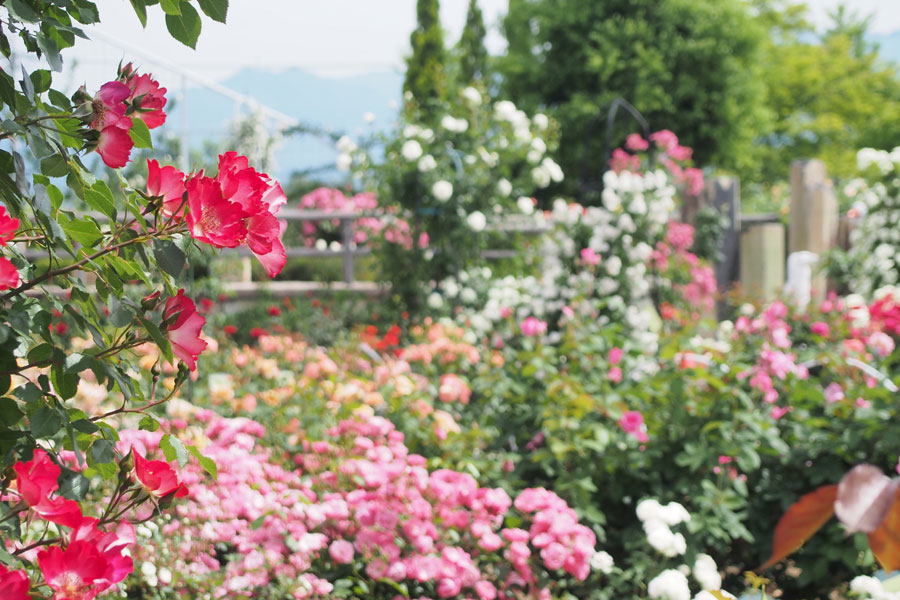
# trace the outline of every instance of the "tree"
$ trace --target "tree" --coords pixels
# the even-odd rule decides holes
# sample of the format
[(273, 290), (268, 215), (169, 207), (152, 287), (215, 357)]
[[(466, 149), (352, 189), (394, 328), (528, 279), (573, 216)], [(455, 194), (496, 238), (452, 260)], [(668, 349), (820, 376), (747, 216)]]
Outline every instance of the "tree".
[[(832, 176), (850, 176), (856, 169), (856, 152), (860, 147), (893, 148), (900, 134), (900, 84), (895, 68), (881, 61), (876, 50), (865, 42), (868, 19), (860, 19), (840, 9), (833, 14), (834, 25), (821, 36), (815, 36), (805, 19), (804, 6), (790, 4), (759, 15), (772, 32), (764, 50), (766, 69), (764, 73), (766, 92), (765, 103), (772, 116), (768, 132), (758, 137), (759, 170), (747, 173), (745, 177), (760, 182), (773, 182), (785, 179), (791, 161), (800, 158), (821, 158)], [(792, 23), (782, 18), (772, 18), (779, 10), (796, 16)]]
[(470, 0), (467, 15), (466, 24), (456, 48), (458, 54), (459, 70), (459, 84), (465, 86), (477, 80), (483, 80), (487, 78), (487, 52), (484, 42), (486, 31), (482, 12), (476, 0)]
[[(633, 104), (648, 120), (652, 129), (670, 129), (695, 149), (695, 160), (702, 165), (711, 164), (734, 169), (752, 162), (751, 144), (765, 122), (760, 56), (766, 33), (758, 26), (745, 3), (735, 0), (608, 0), (589, 2), (574, 0), (512, 0), (503, 25), (509, 43), (507, 53), (498, 63), (504, 87), (513, 100), (528, 111), (544, 107), (561, 123), (562, 140), (559, 161), (567, 172), (579, 174), (583, 157), (588, 159), (591, 169), (602, 170), (602, 130), (594, 131), (586, 149), (582, 149), (591, 121), (604, 118), (612, 100), (620, 96)], [(631, 123), (612, 140), (615, 147), (633, 127)]]
[(407, 60), (407, 69), (403, 90), (412, 94), (417, 106), (427, 115), (431, 114), (430, 107), (444, 99), (445, 77), (444, 73), (445, 59), (445, 50), (443, 40), (443, 33), (439, 19), (439, 0), (417, 0), (417, 26), (410, 38), (412, 53)]

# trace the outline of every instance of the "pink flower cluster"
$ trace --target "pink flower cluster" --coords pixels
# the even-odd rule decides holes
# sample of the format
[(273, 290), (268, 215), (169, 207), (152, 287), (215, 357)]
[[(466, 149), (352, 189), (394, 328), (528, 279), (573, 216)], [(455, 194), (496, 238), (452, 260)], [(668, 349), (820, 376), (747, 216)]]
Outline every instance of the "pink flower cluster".
[[(387, 242), (400, 245), (407, 249), (412, 249), (414, 242), (411, 229), (408, 222), (391, 214), (372, 215), (378, 208), (377, 197), (371, 193), (360, 193), (349, 197), (337, 189), (320, 187), (303, 196), (299, 204), (300, 209), (333, 212), (371, 213), (355, 220), (354, 224), (353, 241), (360, 246), (379, 237)], [(340, 219), (331, 219), (327, 221), (304, 221), (302, 227), (305, 246), (314, 246), (318, 237), (325, 233), (323, 226), (327, 223), (333, 233), (340, 225)], [(427, 247), (429, 241), (427, 233), (421, 233), (416, 242), (421, 249)]]
[[(329, 431), (327, 440), (302, 439), (302, 451), (293, 458), (303, 471), (284, 468), (262, 444), (263, 426), (247, 419), (225, 419), (201, 410), (195, 416), (204, 424), (205, 453), (219, 464), (218, 482), (208, 482), (197, 467), (189, 464), (182, 476), (191, 491), (187, 499), (176, 506), (176, 518), (164, 527), (159, 538), (134, 550), (138, 560), (152, 557), (157, 567), (166, 566), (178, 574), (177, 591), (186, 594), (210, 593), (215, 597), (253, 597), (255, 589), (303, 580), (305, 585), (291, 584), (286, 592), (296, 598), (330, 598), (334, 579), (355, 575), (368, 579), (369, 587), (385, 580), (403, 584), (429, 598), (511, 598), (521, 593), (549, 595), (542, 587), (548, 571), (560, 569), (581, 580), (588, 576), (596, 539), (592, 531), (578, 523), (576, 515), (558, 496), (545, 490), (525, 490), (514, 503), (524, 522), (522, 530), (502, 528), (514, 502), (502, 489), (480, 487), (471, 475), (445, 469), (428, 472), (424, 457), (410, 453), (400, 432), (387, 420), (377, 417), (344, 421)], [(151, 450), (158, 441), (158, 434), (131, 432), (124, 436), (137, 449)], [(226, 556), (215, 552), (216, 545), (227, 545), (234, 550)]]
[(529, 316), (520, 323), (521, 333), (527, 337), (536, 337), (546, 332), (548, 324), (544, 321), (542, 321), (533, 316)]
[(125, 166), (130, 159), (130, 153), (134, 146), (130, 133), (133, 126), (133, 119), (141, 119), (150, 130), (165, 123), (166, 115), (163, 109), (167, 101), (165, 97), (166, 89), (161, 87), (149, 74), (138, 75), (129, 63), (120, 69), (119, 76), (116, 80), (105, 83), (92, 100), (93, 113), (90, 127), (99, 133), (95, 148), (105, 164), (111, 168), (120, 168)]
[[(688, 250), (693, 245), (694, 229), (691, 225), (670, 220), (667, 225), (667, 229), (665, 241), (658, 241), (650, 259), (651, 265), (675, 282), (674, 286), (694, 310), (709, 312), (714, 308), (717, 285), (714, 271), (710, 266), (703, 264), (697, 256)], [(679, 273), (686, 272), (686, 276)]]
[(637, 134), (631, 134), (626, 139), (625, 147), (628, 151), (618, 148), (614, 150), (610, 162), (610, 168), (617, 173), (623, 170), (636, 171), (640, 170), (642, 162), (640, 156), (636, 153), (648, 151), (652, 141), (656, 148), (661, 151), (658, 161), (669, 173), (676, 184), (684, 185), (690, 195), (697, 195), (702, 191), (704, 183), (703, 172), (697, 168), (683, 166), (692, 159), (692, 149), (679, 144), (678, 137), (672, 132), (667, 129), (651, 133), (649, 142)]
[[(19, 272), (10, 260), (5, 257), (0, 256), (0, 291), (17, 287), (20, 281)], [(11, 217), (7, 212), (5, 206), (0, 206), (0, 244), (5, 245), (15, 238), (16, 232), (20, 224), (19, 220)]]
[(160, 167), (155, 160), (148, 160), (148, 194), (162, 199), (161, 214), (174, 222), (184, 221), (192, 238), (218, 248), (234, 248), (243, 244), (257, 257), (271, 278), (281, 272), (287, 260), (282, 238), (287, 222), (277, 220), (276, 215), (287, 200), (279, 183), (249, 166), (248, 159), (233, 152), (227, 152), (219, 156), (218, 172), (215, 178), (206, 176), (202, 171), (188, 176), (171, 166)]

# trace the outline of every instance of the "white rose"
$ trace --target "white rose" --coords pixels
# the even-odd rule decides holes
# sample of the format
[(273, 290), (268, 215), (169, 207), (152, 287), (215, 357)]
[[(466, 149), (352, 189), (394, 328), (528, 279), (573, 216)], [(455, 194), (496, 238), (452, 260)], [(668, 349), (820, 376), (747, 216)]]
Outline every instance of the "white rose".
[(336, 162), (336, 168), (340, 171), (344, 172), (349, 171), (352, 165), (352, 158), (350, 154), (342, 153), (337, 156)]
[(618, 276), (621, 271), (622, 265), (621, 259), (617, 256), (611, 256), (604, 263), (607, 273), (614, 277)]
[(486, 217), (481, 211), (475, 211), (466, 216), (466, 222), (470, 229), (476, 232), (480, 232), (484, 230), (486, 226)]
[(719, 590), (721, 587), (722, 579), (717, 566), (713, 558), (707, 554), (701, 553), (696, 556), (693, 572), (694, 577), (704, 590)]
[(603, 550), (598, 552), (595, 552), (590, 561), (591, 568), (594, 570), (599, 571), (605, 574), (609, 574), (612, 570), (614, 563), (612, 556)]
[(431, 154), (426, 154), (419, 159), (417, 166), (418, 170), (423, 173), (428, 172), (436, 168), (437, 164), (436, 160)]
[(318, 239), (315, 244), (315, 248), (320, 251), (323, 251), (328, 249), (328, 244), (326, 240), (322, 239)]
[(481, 104), (482, 98), (480, 93), (475, 87), (468, 86), (462, 90), (462, 96), (470, 103), (477, 106)]
[(427, 300), (427, 304), (430, 308), (435, 309), (440, 309), (443, 305), (443, 300), (439, 293), (433, 292), (428, 296)]
[(445, 180), (438, 180), (432, 187), (432, 194), (439, 202), (446, 202), (453, 196), (453, 187), (451, 183)]
[(375, 114), (371, 112), (367, 112), (363, 114), (363, 119), (365, 123), (370, 124), (375, 122), (376, 118)]
[(691, 595), (688, 580), (684, 574), (677, 570), (673, 569), (669, 569), (664, 571), (649, 582), (647, 591), (650, 598), (664, 600), (691, 600)]
[(343, 136), (337, 141), (336, 146), (339, 151), (343, 153), (351, 153), (357, 149), (357, 145), (347, 136)]
[(545, 114), (541, 113), (536, 113), (533, 118), (533, 122), (537, 129), (542, 131), (547, 129), (549, 125), (549, 119)]
[(507, 179), (503, 178), (498, 181), (497, 186), (497, 192), (503, 197), (507, 197), (511, 194), (512, 190), (512, 184)]
[(534, 184), (540, 188), (544, 188), (550, 185), (552, 178), (550, 174), (544, 166), (542, 165), (533, 169), (531, 173)]
[(553, 182), (559, 183), (564, 180), (564, 175), (560, 166), (548, 157), (545, 157), (541, 163), (541, 164), (548, 172)]
[(475, 291), (471, 288), (466, 287), (461, 290), (460, 294), (460, 298), (463, 302), (470, 303), (474, 303), (477, 299), (477, 295)]
[(520, 211), (524, 214), (528, 215), (533, 214), (535, 208), (533, 199), (529, 197), (525, 196), (520, 196), (517, 200), (517, 206)]
[(419, 142), (415, 140), (407, 140), (403, 145), (401, 149), (401, 153), (406, 160), (411, 162), (419, 159), (423, 154), (423, 149)]

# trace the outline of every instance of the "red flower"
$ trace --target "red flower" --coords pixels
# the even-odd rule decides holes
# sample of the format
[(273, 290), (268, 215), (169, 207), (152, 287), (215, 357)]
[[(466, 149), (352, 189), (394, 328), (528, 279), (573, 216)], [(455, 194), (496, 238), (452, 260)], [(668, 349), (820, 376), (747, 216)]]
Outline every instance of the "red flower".
[(246, 244), (263, 265), (270, 277), (277, 275), (283, 268), (286, 261), (286, 256), (281, 239), (287, 223), (278, 221), (275, 215), (287, 201), (286, 196), (278, 183), (271, 180), (267, 174), (258, 172), (249, 166), (247, 158), (231, 151), (219, 156), (219, 171), (216, 179), (220, 184), (224, 198), (240, 205), (247, 216), (245, 222), (247, 230)]
[(193, 238), (219, 248), (232, 248), (241, 244), (247, 238), (247, 228), (244, 222), (246, 214), (239, 204), (226, 200), (218, 181), (200, 174), (188, 181), (186, 185), (189, 209), (186, 219)]
[(274, 305), (268, 307), (267, 311), (270, 316), (280, 316), (282, 313), (279, 307)]
[(172, 494), (176, 497), (185, 497), (188, 493), (187, 487), (179, 483), (177, 475), (167, 462), (158, 460), (148, 461), (138, 452), (133, 451), (135, 472), (138, 479), (151, 495), (161, 497)]
[(18, 287), (20, 281), (18, 269), (5, 257), (0, 257), (0, 290), (10, 289)]
[(254, 338), (258, 338), (265, 335), (268, 335), (268, 331), (262, 328), (255, 327), (250, 330), (250, 335)]
[(204, 317), (198, 313), (192, 300), (184, 296), (184, 290), (180, 289), (176, 296), (171, 298), (166, 302), (163, 313), (164, 320), (171, 322), (166, 329), (166, 334), (171, 344), (175, 355), (186, 363), (191, 371), (196, 370), (196, 358), (207, 348), (207, 343), (199, 337), (200, 331), (206, 321)]
[(133, 571), (133, 562), (131, 558), (122, 552), (136, 544), (136, 536), (133, 526), (126, 521), (121, 521), (115, 531), (105, 532), (98, 528), (99, 520), (94, 518), (85, 517), (77, 527), (73, 529), (69, 542), (82, 541), (93, 545), (103, 556), (107, 563), (107, 568), (103, 578), (94, 583), (103, 590), (121, 581)]
[(144, 121), (149, 130), (164, 124), (167, 114), (162, 110), (167, 101), (165, 94), (167, 90), (163, 88), (148, 74), (138, 75), (134, 74), (130, 63), (122, 69), (126, 84), (131, 91), (126, 101), (131, 104), (134, 110), (133, 115)]
[(22, 570), (10, 571), (4, 565), (0, 564), (0, 595), (6, 600), (28, 600), (29, 596), (27, 594), (30, 584), (26, 572)]
[(20, 223), (18, 219), (11, 218), (7, 213), (5, 206), (0, 205), (0, 243), (6, 243), (15, 237), (15, 233)]
[(87, 541), (75, 540), (64, 550), (57, 546), (52, 546), (40, 551), (37, 556), (37, 561), (47, 585), (55, 591), (54, 600), (92, 600), (101, 592), (110, 587), (109, 581), (112, 569), (106, 558), (95, 545)]
[(165, 217), (175, 216), (176, 220), (181, 220), (184, 216), (183, 195), (185, 191), (184, 174), (173, 166), (167, 166), (160, 168), (157, 160), (147, 160), (148, 171), (147, 190), (149, 195), (163, 198), (162, 213)]
[(225, 334), (231, 336), (229, 335), (233, 335), (238, 332), (237, 331), (237, 327), (233, 325), (225, 325), (223, 329)]
[(59, 321), (54, 325), (54, 329), (56, 333), (60, 335), (64, 335), (68, 330), (68, 325), (63, 321)]
[(58, 478), (61, 472), (60, 467), (54, 463), (43, 449), (38, 448), (34, 450), (33, 460), (25, 462), (21, 461), (15, 464), (13, 468), (17, 475), (17, 488), (22, 499), (28, 505), (43, 519), (65, 526), (72, 527), (78, 524), (82, 518), (81, 509), (76, 502), (59, 497), (51, 499), (49, 495), (58, 489)]
[(125, 116), (126, 107), (125, 102), (130, 93), (130, 89), (119, 81), (111, 81), (103, 85), (93, 101), (94, 119), (90, 126), (101, 133), (96, 149), (105, 164), (112, 168), (119, 168), (125, 166), (129, 160), (130, 152), (134, 145), (129, 133), (132, 123), (131, 119)]
[(16, 463), (13, 468), (16, 473), (17, 488), (22, 499), (30, 506), (35, 506), (45, 499), (53, 492), (58, 489), (58, 478), (61, 472), (61, 468), (52, 461), (46, 451), (39, 448), (34, 450), (32, 461)]

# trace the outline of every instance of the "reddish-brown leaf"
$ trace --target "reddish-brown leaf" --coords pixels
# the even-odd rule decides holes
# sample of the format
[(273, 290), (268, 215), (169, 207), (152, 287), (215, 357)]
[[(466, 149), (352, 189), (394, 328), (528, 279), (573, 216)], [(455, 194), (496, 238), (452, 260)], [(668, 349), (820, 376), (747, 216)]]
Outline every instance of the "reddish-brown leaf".
[(900, 569), (900, 489), (894, 495), (894, 501), (883, 520), (876, 530), (868, 535), (869, 544), (874, 555), (885, 571), (890, 572)]
[(773, 542), (773, 552), (770, 558), (755, 570), (762, 570), (772, 566), (799, 548), (834, 515), (834, 505), (837, 494), (838, 484), (821, 487), (814, 491), (803, 496), (787, 510), (780, 520), (775, 530)]

